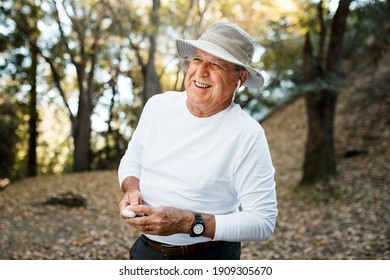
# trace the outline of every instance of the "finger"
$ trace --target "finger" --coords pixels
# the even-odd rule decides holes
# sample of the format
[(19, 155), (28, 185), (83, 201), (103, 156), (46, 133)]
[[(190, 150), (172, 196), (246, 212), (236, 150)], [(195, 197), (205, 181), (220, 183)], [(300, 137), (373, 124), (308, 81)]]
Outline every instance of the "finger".
[(129, 198), (130, 196), (130, 204), (133, 205), (137, 205), (142, 204), (142, 200), (141, 193), (138, 191), (133, 191), (132, 193), (131, 191)]
[(119, 203), (118, 206), (119, 210), (125, 209), (127, 205), (129, 205), (130, 200), (129, 199), (127, 195), (124, 195), (122, 199)]
[(126, 223), (132, 227), (142, 232), (150, 232), (151, 228), (153, 227), (152, 223), (149, 218), (149, 217), (146, 216), (140, 217), (137, 216), (133, 218), (129, 218), (125, 219)]
[(139, 214), (143, 214), (149, 216), (153, 213), (153, 207), (145, 205), (130, 205), (132, 206), (128, 206), (127, 209)]

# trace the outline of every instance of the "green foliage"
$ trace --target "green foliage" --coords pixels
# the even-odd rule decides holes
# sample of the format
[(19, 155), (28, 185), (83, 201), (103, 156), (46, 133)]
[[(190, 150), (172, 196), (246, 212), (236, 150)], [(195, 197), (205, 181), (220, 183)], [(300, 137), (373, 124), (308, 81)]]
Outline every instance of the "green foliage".
[(351, 12), (351, 16), (349, 22), (349, 31), (346, 35), (344, 56), (348, 61), (351, 68), (358, 69), (363, 66), (362, 60), (368, 61), (378, 62), (384, 52), (388, 50), (390, 45), (390, 24), (389, 20), (390, 16), (390, 1), (374, 0), (363, 6), (356, 6)]
[[(14, 100), (18, 99), (21, 104), (28, 104), (28, 89), (31, 83), (28, 71), (30, 64), (29, 41), (37, 42), (41, 50), (38, 80), (38, 109), (51, 104), (57, 111), (61, 111), (58, 122), (68, 125), (77, 112), (80, 97), (77, 93), (89, 83), (94, 117), (104, 123), (105, 129), (93, 132), (90, 146), (92, 168), (114, 168), (137, 122), (142, 106), (141, 102), (144, 85), (144, 66), (149, 59), (150, 35), (157, 33), (157, 27), (150, 24), (150, 2), (120, 0), (107, 2), (98, 0), (58, 1), (5, 0), (0, 2), (0, 24), (5, 27), (0, 31), (0, 50), (2, 57), (0, 61), (0, 84), (7, 84), (7, 91)], [(230, 20), (239, 24), (252, 35), (261, 54), (254, 63), (254, 67), (262, 69), (266, 75), (266, 86), (260, 90), (245, 89), (237, 95), (236, 101), (259, 120), (274, 108), (305, 89), (298, 87), (301, 83), (302, 50), (305, 31), (318, 31), (316, 2), (296, 0), (286, 1), (198, 1), (162, 1), (160, 11), (160, 21), (157, 50), (154, 58), (159, 78), (164, 90), (180, 89), (186, 66), (177, 59), (174, 42), (176, 37), (197, 38), (210, 23), (219, 20)], [(361, 58), (372, 52), (373, 57), (389, 45), (389, 1), (369, 1), (363, 6), (357, 6), (353, 9), (346, 40), (345, 59), (352, 66), (360, 65)], [(68, 131), (62, 130), (57, 142), (50, 143), (42, 131), (38, 158), (41, 173), (59, 172), (57, 167), (63, 164), (68, 168), (73, 156), (64, 157), (64, 151), (71, 152)], [(18, 114), (19, 123), (15, 138), (10, 134), (14, 123), (7, 123), (5, 135), (10, 135), (9, 142), (18, 141), (14, 153), (16, 169), (21, 170), (25, 160), (26, 141), (28, 137), (26, 121), (28, 113), (16, 101), (11, 107)], [(64, 96), (60, 96), (57, 84), (43, 55), (50, 59), (61, 83)], [(131, 80), (131, 92), (119, 92), (119, 81), (122, 77)], [(324, 1), (325, 25), (329, 24), (332, 15), (327, 8), (329, 1)], [(328, 87), (323, 81), (319, 81), (314, 87)], [(96, 49), (96, 65), (91, 59)], [(318, 45), (318, 38), (313, 36), (314, 45)], [(3, 102), (1, 110), (7, 110)], [(288, 4), (295, 8), (289, 10)]]
[[(36, 115), (35, 103), (31, 103), (32, 98), (29, 93), (35, 80), (35, 66), (33, 72), (31, 69), (34, 62), (30, 51), (32, 41), (36, 41), (40, 34), (37, 23), (43, 15), (42, 10), (32, 1), (19, 0), (21, 1), (4, 1), (0, 7), (0, 17), (5, 24), (0, 37), (0, 41), (4, 41), (5, 45), (1, 50), (5, 55), (0, 69), (3, 78), (2, 80), (6, 85), (5, 91), (14, 102), (15, 116), (20, 120), (14, 132), (18, 137), (14, 152), (15, 162), (13, 169), (13, 176), (23, 176), (26, 171), (26, 151), (28, 150), (27, 143), (30, 137), (27, 122), (29, 113)], [(26, 104), (33, 104), (29, 112), (27, 109)], [(36, 94), (34, 86), (34, 94)]]
[[(300, 10), (306, 12), (297, 14), (287, 13), (281, 15), (278, 19), (269, 21), (267, 35), (263, 41), (265, 52), (262, 58), (263, 67), (269, 76), (265, 91), (270, 92), (269, 97), (282, 96), (277, 100), (281, 103), (308, 90), (326, 88), (333, 89), (338, 88), (341, 83), (340, 79), (333, 76), (329, 79), (320, 81), (310, 85), (303, 85), (302, 66), (304, 34), (310, 31), (314, 48), (314, 55), (318, 57), (320, 50), (320, 22), (318, 18), (318, 2), (302, 1), (297, 4)], [(365, 3), (357, 2), (355, 6), (351, 11), (344, 42), (343, 63), (339, 73), (348, 73), (354, 68), (362, 67), (362, 60), (369, 58), (376, 61), (380, 58), (382, 53), (388, 49), (390, 44), (390, 25), (388, 20), (390, 16), (390, 1), (373, 0)], [(333, 11), (330, 10), (328, 1), (323, 1), (323, 21), (326, 31), (329, 32)], [(324, 42), (325, 52), (328, 42), (328, 36)]]
[(269, 76), (265, 91), (269, 93), (269, 99), (274, 99), (277, 103), (281, 104), (294, 96), (296, 85), (300, 83), (301, 77), (302, 55), (302, 50), (304, 39), (304, 31), (307, 27), (303, 26), (304, 19), (309, 17), (313, 10), (311, 5), (307, 6), (305, 5), (300, 8), (305, 11), (305, 14), (283, 13), (279, 18), (270, 20), (267, 25), (269, 29), (262, 43), (264, 47), (265, 52), (261, 60), (263, 64), (263, 68)]

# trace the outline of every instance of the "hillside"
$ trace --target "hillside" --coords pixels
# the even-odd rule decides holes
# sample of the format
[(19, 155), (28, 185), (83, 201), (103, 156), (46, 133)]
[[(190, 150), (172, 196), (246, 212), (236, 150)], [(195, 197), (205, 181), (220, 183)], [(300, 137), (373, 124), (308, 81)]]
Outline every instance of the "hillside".
[(275, 113), (262, 124), (266, 131), (277, 172), (279, 210), (278, 225), (274, 237), (264, 245), (259, 245), (259, 258), (306, 259), (390, 259), (390, 156), (390, 53), (388, 53), (378, 66), (373, 66), (350, 76), (340, 94), (336, 111), (335, 130), (336, 151), (339, 176), (331, 183), (338, 188), (341, 198), (327, 203), (303, 200), (292, 193), (292, 189), (298, 184), (301, 174), (306, 133), (307, 133), (305, 104), (303, 99), (297, 100)]
[[(339, 176), (330, 183), (339, 189), (339, 198), (331, 201), (308, 199), (293, 193), (293, 189), (300, 180), (306, 132), (306, 118), (304, 100), (298, 99), (276, 112), (262, 124), (266, 131), (276, 171), (279, 214), (276, 230), (272, 238), (265, 242), (243, 242), (242, 259), (390, 259), (390, 113), (390, 52), (376, 66), (372, 66), (350, 76), (339, 97), (335, 127), (335, 135)], [(15, 183), (0, 192), (0, 259), (127, 259), (130, 246), (138, 233), (126, 227), (119, 217), (116, 207), (121, 195), (117, 182), (116, 171), (105, 171), (31, 178)], [(86, 207), (71, 208), (47, 203), (53, 194), (71, 191), (87, 198), (88, 203)]]

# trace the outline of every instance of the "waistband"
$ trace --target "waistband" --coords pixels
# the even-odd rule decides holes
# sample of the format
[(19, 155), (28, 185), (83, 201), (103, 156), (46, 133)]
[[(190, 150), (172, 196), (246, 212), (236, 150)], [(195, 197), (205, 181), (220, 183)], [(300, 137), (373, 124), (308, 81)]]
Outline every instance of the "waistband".
[(146, 236), (142, 235), (140, 237), (145, 244), (154, 250), (161, 253), (163, 255), (167, 257), (171, 257), (184, 256), (194, 253), (198, 252), (203, 251), (212, 247), (225, 243), (225, 241), (212, 241), (181, 246), (174, 246), (157, 242), (149, 239)]

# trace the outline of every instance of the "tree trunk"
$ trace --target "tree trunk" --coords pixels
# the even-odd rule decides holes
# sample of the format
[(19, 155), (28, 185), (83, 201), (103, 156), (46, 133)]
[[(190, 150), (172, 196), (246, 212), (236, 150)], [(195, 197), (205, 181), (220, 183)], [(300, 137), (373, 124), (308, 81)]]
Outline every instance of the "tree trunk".
[(75, 172), (85, 171), (89, 170), (90, 156), (90, 145), (91, 125), (91, 121), (92, 105), (85, 91), (80, 91), (79, 104), (77, 117), (74, 122), (73, 132), (74, 144), (74, 163), (73, 168)]
[(30, 44), (31, 58), (30, 76), (31, 82), (30, 98), (29, 111), (29, 138), (28, 153), (28, 157), (27, 176), (37, 176), (37, 156), (36, 152), (38, 132), (37, 131), (38, 116), (37, 107), (37, 93), (36, 80), (37, 72), (38, 56), (39, 52), (37, 48), (34, 44)]
[(159, 18), (160, 0), (153, 0), (153, 5), (151, 13), (151, 24), (154, 30), (150, 33), (149, 38), (150, 45), (148, 61), (144, 69), (144, 82), (143, 99), (144, 105), (148, 99), (152, 96), (156, 94), (161, 93), (161, 86), (157, 72), (155, 66), (155, 55), (157, 47), (157, 40), (159, 24)]
[(302, 181), (306, 182), (310, 182), (336, 175), (336, 165), (334, 153), (333, 125), (335, 114), (335, 110), (337, 99), (337, 93), (326, 90), (317, 91), (313, 91), (306, 94), (305, 100), (306, 104), (308, 121), (308, 131), (307, 140), (305, 148), (305, 157), (303, 169), (303, 176)]
[[(307, 35), (304, 51), (304, 59), (303, 68), (304, 82), (308, 84), (313, 84), (317, 81), (322, 80), (326, 82), (327, 88), (315, 88), (306, 93), (305, 99), (307, 111), (308, 123), (308, 131), (303, 168), (303, 172), (302, 183), (315, 181), (325, 179), (337, 174), (334, 147), (333, 125), (335, 116), (335, 110), (337, 102), (338, 90), (331, 85), (338, 77), (338, 71), (342, 54), (342, 50), (343, 40), (346, 28), (346, 20), (349, 13), (349, 6), (352, 0), (340, 0), (338, 8), (332, 22), (332, 25), (328, 51), (324, 62), (322, 58), (314, 58), (309, 35)], [(322, 37), (326, 34), (322, 31), (320, 41), (324, 41)], [(320, 18), (321, 23), (324, 19)], [(320, 1), (319, 5), (323, 4)], [(319, 15), (323, 14), (320, 11)]]
[[(77, 75), (79, 90), (79, 101), (77, 115), (75, 118), (74, 125), (73, 135), (74, 141), (74, 157), (73, 170), (76, 172), (80, 172), (89, 170), (90, 164), (90, 146), (91, 124), (92, 103), (91, 96), (90, 87), (84, 85), (84, 81), (86, 76), (85, 67), (87, 61), (85, 58), (85, 53), (82, 52), (81, 56), (84, 62), (76, 65)], [(84, 42), (80, 42), (81, 46), (83, 46)]]

